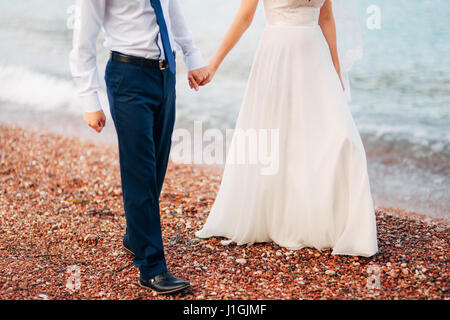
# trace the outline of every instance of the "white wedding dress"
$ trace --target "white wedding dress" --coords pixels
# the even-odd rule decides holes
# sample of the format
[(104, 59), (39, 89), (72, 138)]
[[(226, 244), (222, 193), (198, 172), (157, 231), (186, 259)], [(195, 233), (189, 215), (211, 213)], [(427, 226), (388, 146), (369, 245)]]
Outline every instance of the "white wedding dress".
[[(239, 245), (273, 241), (279, 245), (291, 249), (313, 247), (320, 250), (332, 247), (332, 254), (370, 256), (378, 252), (376, 222), (367, 171), (365, 151), (360, 136), (349, 109), (346, 98), (333, 64), (329, 48), (318, 23), (319, 14), (325, 0), (264, 0), (267, 23), (252, 68), (244, 100), (236, 125), (236, 129), (279, 130), (279, 167), (276, 174), (262, 175), (259, 164), (243, 164), (227, 161), (220, 189), (206, 223), (195, 235), (201, 238), (217, 236), (229, 238)], [(235, 148), (236, 134), (229, 149)]]

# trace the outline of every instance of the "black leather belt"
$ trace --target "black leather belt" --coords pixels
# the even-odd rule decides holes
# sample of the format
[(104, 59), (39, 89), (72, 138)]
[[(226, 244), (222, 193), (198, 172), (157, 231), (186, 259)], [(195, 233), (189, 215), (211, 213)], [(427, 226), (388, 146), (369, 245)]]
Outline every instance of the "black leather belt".
[(130, 64), (140, 66), (145, 66), (155, 68), (157, 68), (161, 70), (164, 70), (168, 68), (168, 62), (165, 60), (148, 59), (124, 54), (118, 52), (112, 51), (111, 54), (111, 60), (114, 61)]

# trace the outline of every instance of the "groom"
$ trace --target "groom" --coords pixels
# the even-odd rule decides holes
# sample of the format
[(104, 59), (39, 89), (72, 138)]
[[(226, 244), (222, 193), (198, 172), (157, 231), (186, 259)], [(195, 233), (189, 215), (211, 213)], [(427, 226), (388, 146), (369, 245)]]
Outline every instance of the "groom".
[(111, 113), (117, 133), (118, 139), (123, 196), (127, 227), (123, 240), (123, 247), (134, 256), (134, 264), (140, 269), (140, 285), (160, 293), (174, 293), (190, 286), (189, 282), (178, 279), (168, 272), (165, 260), (160, 223), (159, 200), (167, 166), (175, 117), (175, 43), (181, 48), (185, 63), (190, 71), (188, 76), (190, 86), (196, 90), (209, 75), (202, 58), (185, 23), (178, 0), (77, 0), (78, 12), (74, 31), (73, 48), (70, 57), (71, 69), (80, 97), (85, 109), (84, 121), (97, 132), (102, 132), (106, 119), (98, 99), (99, 84), (96, 60), (96, 40), (101, 27), (105, 33), (105, 45), (112, 53), (106, 69), (105, 76)]

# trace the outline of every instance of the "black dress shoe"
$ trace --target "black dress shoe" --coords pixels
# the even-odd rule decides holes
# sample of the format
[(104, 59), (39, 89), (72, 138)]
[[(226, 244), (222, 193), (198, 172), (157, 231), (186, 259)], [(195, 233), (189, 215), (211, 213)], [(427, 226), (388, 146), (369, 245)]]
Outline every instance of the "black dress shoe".
[(174, 293), (185, 289), (190, 287), (190, 283), (186, 281), (177, 278), (168, 272), (165, 272), (147, 280), (140, 277), (140, 286), (152, 290), (159, 294), (165, 294)]
[(129, 254), (133, 256), (134, 256), (134, 253), (130, 246), (125, 240), (124, 238), (123, 241), (123, 249)]

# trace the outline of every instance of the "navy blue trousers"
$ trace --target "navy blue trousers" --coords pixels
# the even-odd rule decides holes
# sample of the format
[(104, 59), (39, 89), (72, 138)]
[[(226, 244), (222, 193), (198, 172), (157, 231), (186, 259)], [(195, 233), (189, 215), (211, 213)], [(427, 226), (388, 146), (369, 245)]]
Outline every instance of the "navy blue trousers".
[(138, 66), (110, 60), (106, 68), (105, 77), (111, 113), (118, 137), (119, 155), (123, 197), (127, 228), (124, 237), (135, 253), (134, 264), (139, 268), (141, 277), (147, 279), (159, 274), (167, 270), (162, 239), (159, 205), (159, 199), (166, 171), (171, 144), (171, 139), (175, 118), (175, 75), (168, 70), (160, 70), (156, 67)]

